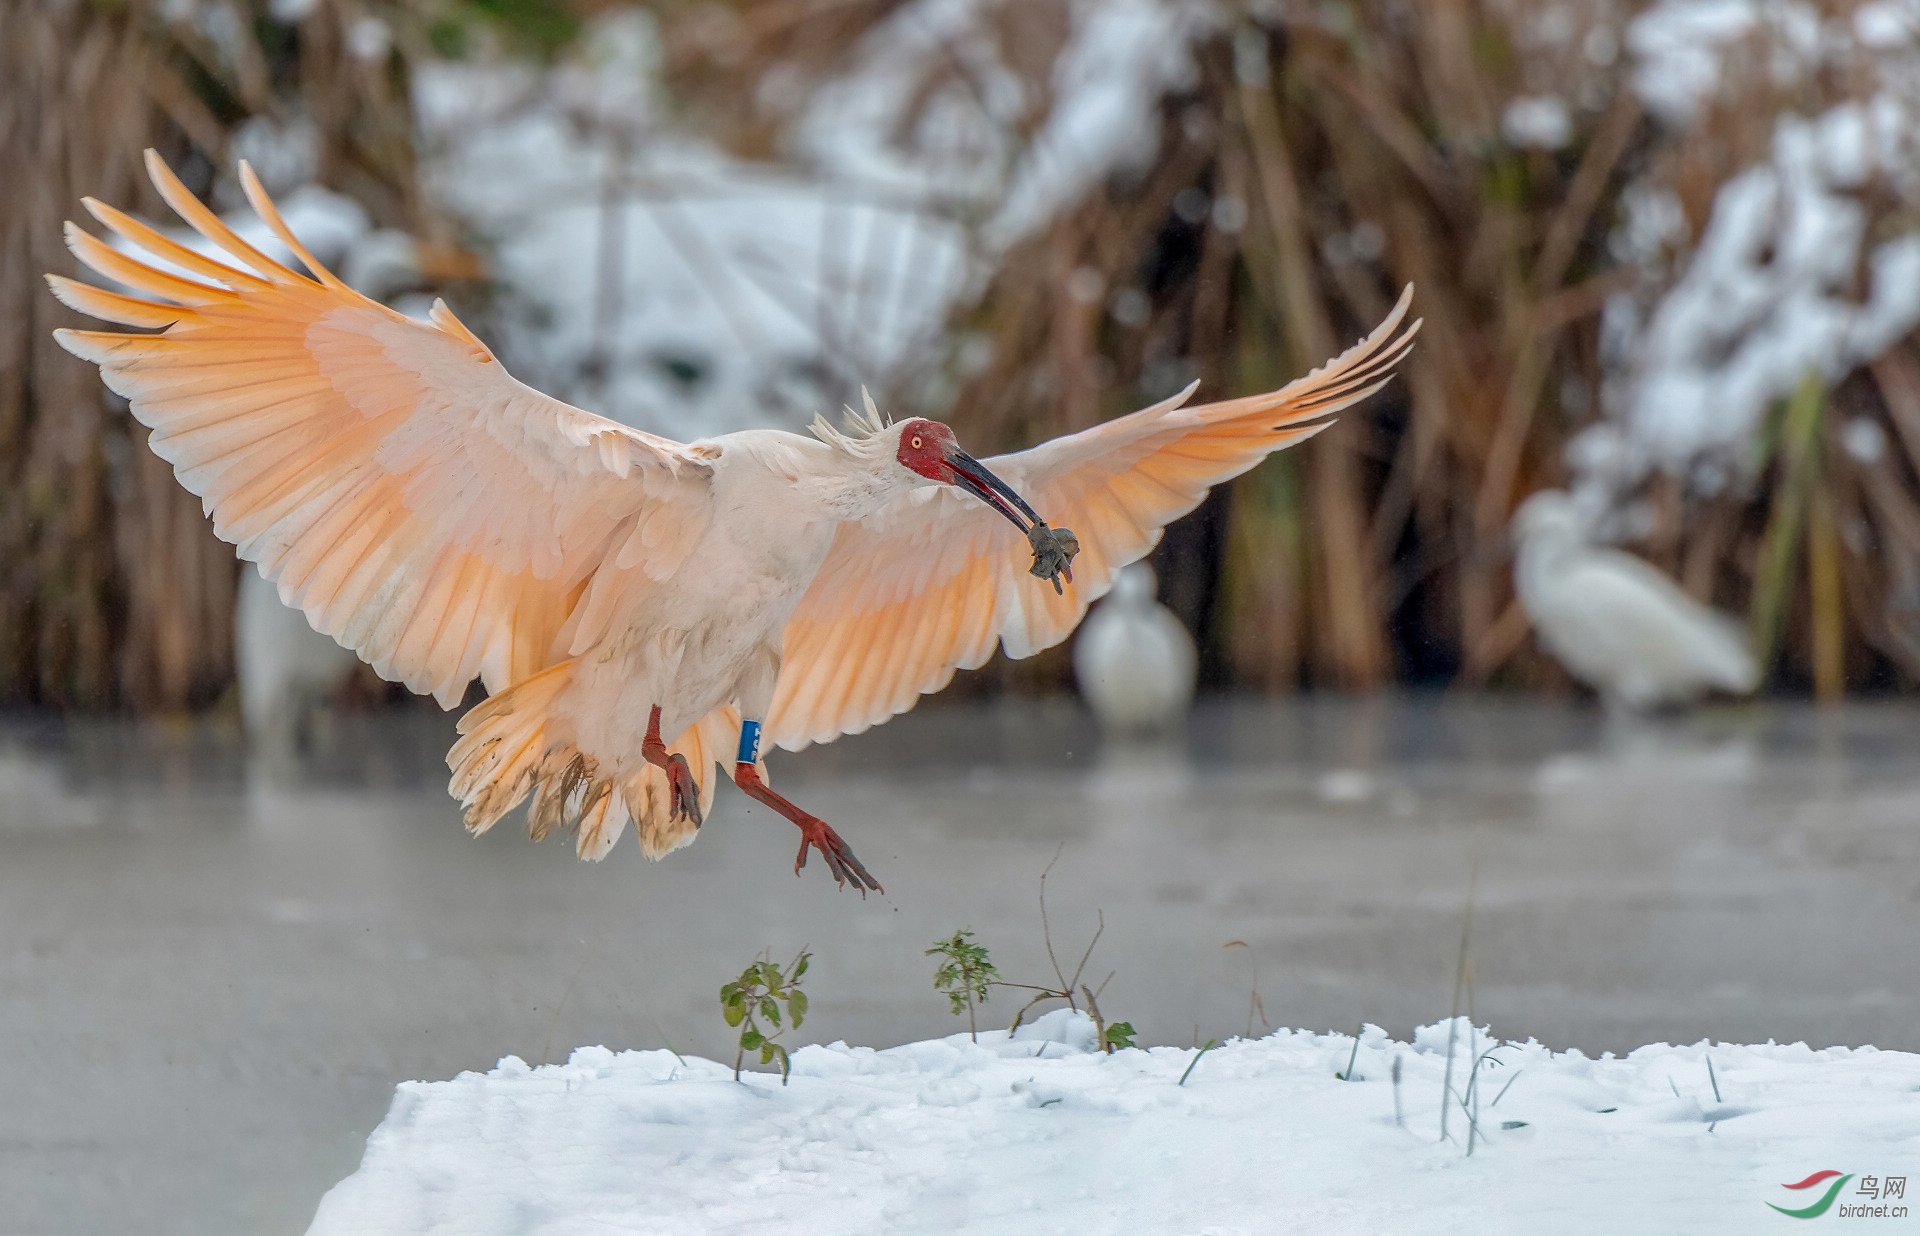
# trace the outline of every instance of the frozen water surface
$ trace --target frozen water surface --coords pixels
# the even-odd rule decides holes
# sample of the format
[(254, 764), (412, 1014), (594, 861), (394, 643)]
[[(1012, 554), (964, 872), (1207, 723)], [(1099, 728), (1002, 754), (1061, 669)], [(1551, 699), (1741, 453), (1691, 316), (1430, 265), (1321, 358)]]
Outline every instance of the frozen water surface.
[[(654, 866), (627, 840), (598, 867), (507, 828), (470, 840), (442, 788), (451, 720), (428, 713), (336, 720), (298, 765), (252, 765), (219, 729), (11, 723), (0, 735), (0, 1199), (0, 1232), (299, 1232), (326, 1189), (353, 1170), (398, 1081), (490, 1068), (502, 1055), (561, 1062), (579, 1044), (725, 1055), (714, 992), (761, 948), (813, 947), (812, 1011), (797, 1041), (892, 1045), (954, 1030), (921, 950), (958, 926), (972, 926), (1013, 981), (1048, 975), (1035, 901), (1038, 874), (1059, 853), (1048, 888), (1056, 945), (1071, 966), (1104, 909), (1107, 930), (1088, 968), (1108, 1015), (1132, 1020), (1146, 1043), (1184, 1044), (1248, 1029), (1250, 960), (1269, 1023), (1321, 1030), (1374, 1022), (1400, 1038), (1447, 1015), (1474, 857), (1473, 1015), (1500, 1034), (1594, 1052), (1704, 1039), (1920, 1048), (1920, 712), (1907, 704), (1741, 708), (1638, 729), (1612, 729), (1590, 708), (1464, 696), (1204, 706), (1180, 746), (1104, 752), (1072, 704), (932, 705), (870, 734), (773, 763), (781, 788), (837, 824), (890, 891), (866, 901), (835, 891), (818, 863), (792, 877), (793, 828), (726, 790), (697, 845)], [(1016, 1007), (1004, 991), (985, 1010), (1000, 1020)]]

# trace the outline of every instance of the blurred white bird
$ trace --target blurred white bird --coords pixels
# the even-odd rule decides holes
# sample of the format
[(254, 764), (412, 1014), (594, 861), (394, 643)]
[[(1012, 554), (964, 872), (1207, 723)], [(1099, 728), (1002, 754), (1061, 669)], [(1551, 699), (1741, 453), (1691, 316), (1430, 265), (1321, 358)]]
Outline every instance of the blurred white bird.
[(1542, 644), (1579, 680), (1595, 688), (1610, 705), (1640, 711), (1691, 702), (1710, 688), (1743, 695), (1758, 686), (1758, 668), (1736, 621), (1699, 604), (1652, 566), (1624, 552), (1587, 543), (1585, 522), (1574, 502), (1565, 492), (1548, 490), (1531, 495), (1516, 512), (1512, 527), (1519, 544), (1514, 583)]
[(356, 653), (314, 629), (303, 612), (281, 603), (276, 586), (249, 566), (242, 570), (236, 607), (235, 642), (236, 675), (244, 730), (253, 742), (290, 749), (307, 714), (330, 696), (357, 664)]
[[(312, 273), (302, 276), (245, 241), (194, 197), (150, 150), (147, 165), (164, 200), (225, 253), (215, 261), (90, 198), (86, 208), (113, 232), (184, 273), (163, 271), (69, 225), (68, 242), (81, 261), (140, 297), (48, 276), (56, 296), (76, 310), (155, 333), (58, 330), (61, 345), (92, 363), (152, 432), (148, 440), (230, 540), (321, 630), (356, 650), (378, 673), (454, 706), (477, 674), (492, 694), (464, 716), (449, 762), (470, 830), (480, 833), (530, 796), (529, 832), (572, 828), (582, 857), (602, 858), (632, 819), (649, 858), (689, 843), (711, 803), (717, 763), (745, 793), (801, 828), (796, 871), (817, 848), (838, 881), (880, 888), (837, 833), (768, 786), (760, 738), (791, 750), (880, 724), (1002, 648), (1020, 658), (1064, 640), (1122, 567), (1148, 553), (1166, 524), (1198, 506), (1209, 487), (1314, 434), (1384, 384), (1411, 345), (1410, 287), (1381, 326), (1341, 356), (1279, 391), (1192, 408), (1192, 389), (1152, 407), (985, 463), (961, 450), (950, 427), (921, 417), (890, 425), (868, 404), (841, 432), (817, 418), (812, 437), (754, 429), (685, 444), (628, 428), (539, 393), (509, 376), (490, 349), (439, 302), (427, 322), (414, 321), (352, 290), (302, 247), (243, 162), (240, 182), (268, 228)], [(1078, 531), (1048, 526), (1037, 507)]]
[(1075, 644), (1073, 661), (1078, 684), (1103, 729), (1120, 734), (1155, 733), (1173, 728), (1186, 716), (1193, 698), (1197, 661), (1193, 640), (1179, 619), (1156, 599), (1156, 575), (1143, 560), (1125, 567), (1115, 581), (1112, 592), (1091, 611)]

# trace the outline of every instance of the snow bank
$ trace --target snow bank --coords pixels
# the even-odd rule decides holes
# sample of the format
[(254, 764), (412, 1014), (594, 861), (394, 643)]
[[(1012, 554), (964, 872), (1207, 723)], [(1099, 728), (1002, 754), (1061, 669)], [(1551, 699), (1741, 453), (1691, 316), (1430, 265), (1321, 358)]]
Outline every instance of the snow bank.
[[(880, 1051), (837, 1044), (796, 1050), (790, 1086), (765, 1073), (734, 1083), (727, 1065), (660, 1052), (580, 1048), (566, 1065), (533, 1069), (511, 1057), (490, 1073), (402, 1085), (359, 1170), (324, 1197), (312, 1236), (454, 1232), (466, 1234), (764, 1232), (1492, 1232), (1753, 1231), (1778, 1219), (1767, 1203), (1796, 1208), (1817, 1202), (1832, 1180), (1796, 1192), (1781, 1187), (1827, 1169), (1851, 1175), (1838, 1204), (1881, 1204), (1857, 1191), (1920, 1165), (1920, 1057), (1901, 1053), (1797, 1046), (1646, 1046), (1621, 1059), (1552, 1052), (1532, 1043), (1499, 1049), (1481, 1070), (1479, 1134), (1468, 1157), (1469, 1122), (1456, 1104), (1444, 1144), (1437, 1136), (1449, 1028), (1423, 1027), (1408, 1046), (1369, 1026), (1360, 1039), (1352, 1082), (1337, 1080), (1356, 1044), (1349, 1035), (1285, 1032), (1197, 1053), (1168, 1047), (1097, 1054), (1087, 1020), (1062, 1010), (1015, 1034), (962, 1035)], [(1459, 1023), (1453, 1088), (1467, 1089), (1468, 1028)]]

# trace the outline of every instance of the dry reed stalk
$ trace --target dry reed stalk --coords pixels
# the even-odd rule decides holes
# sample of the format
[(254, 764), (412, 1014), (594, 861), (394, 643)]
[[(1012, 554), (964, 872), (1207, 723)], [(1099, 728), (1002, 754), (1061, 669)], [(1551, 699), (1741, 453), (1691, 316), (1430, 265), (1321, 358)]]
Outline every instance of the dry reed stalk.
[[(1352, 426), (1341, 426), (1323, 435), (1306, 456), (1309, 499), (1319, 546), (1314, 629), (1320, 636), (1317, 660), (1322, 678), (1341, 687), (1366, 689), (1381, 686), (1390, 671), (1383, 616), (1368, 602), (1375, 565), (1364, 552), (1366, 515)], [(1273, 313), (1279, 321), (1290, 373), (1304, 373), (1339, 350), (1325, 305), (1315, 285), (1305, 204), (1285, 128), (1267, 76), (1243, 67), (1237, 95), (1244, 137), (1256, 175), (1261, 213), (1271, 237)], [(1258, 518), (1264, 509), (1243, 504), (1237, 509), (1242, 518)]]
[(5, 0), (0, 15), (0, 165), (31, 172), (8, 178), (0, 203), (0, 471), (0, 699), (98, 707), (119, 695), (125, 631), (143, 618), (148, 647), (164, 646), (175, 681), (203, 667), (218, 676), (224, 651), (202, 650), (189, 615), (142, 609), (141, 562), (115, 534), (119, 525), (154, 517), (168, 523), (176, 500), (198, 515), (197, 504), (173, 487), (155, 488), (140, 468), (124, 417), (85, 366), (60, 352), (49, 335), (55, 326), (84, 324), (51, 300), (38, 276), (45, 270), (72, 273), (59, 228), (83, 192), (150, 205), (137, 176), (137, 150), (156, 139), (147, 50), (136, 12)]
[(1821, 704), (1836, 704), (1845, 693), (1845, 641), (1839, 536), (1832, 495), (1823, 487), (1811, 495), (1808, 514), (1808, 565), (1810, 610), (1810, 657), (1813, 667), (1815, 695)]

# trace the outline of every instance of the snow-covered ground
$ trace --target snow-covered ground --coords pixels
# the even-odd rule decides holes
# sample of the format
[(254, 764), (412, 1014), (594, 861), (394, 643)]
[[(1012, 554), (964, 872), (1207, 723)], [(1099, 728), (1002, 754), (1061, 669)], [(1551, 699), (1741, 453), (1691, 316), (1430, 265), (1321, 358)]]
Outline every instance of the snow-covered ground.
[[(1069, 1232), (1081, 1233), (1754, 1232), (1792, 1225), (1768, 1206), (1853, 1218), (1848, 1206), (1903, 1208), (1909, 1171), (1920, 1172), (1920, 1055), (1795, 1046), (1649, 1045), (1622, 1058), (1551, 1052), (1536, 1044), (1498, 1046), (1457, 1023), (1451, 1088), (1478, 1101), (1477, 1127), (1456, 1101), (1443, 1142), (1438, 1130), (1448, 1062), (1448, 1023), (1423, 1028), (1405, 1045), (1368, 1026), (1360, 1039), (1292, 1031), (1197, 1052), (1173, 1046), (1099, 1054), (1090, 1021), (1063, 1009), (1019, 1030), (915, 1043), (882, 1052), (838, 1043), (796, 1050), (790, 1086), (765, 1073), (734, 1082), (730, 1066), (668, 1052), (580, 1048), (566, 1065), (533, 1069), (511, 1056), (492, 1072), (401, 1086), (358, 1171), (324, 1197), (311, 1236), (462, 1234)], [(1466, 1061), (1477, 1052), (1486, 1062), (1470, 1084)]]

